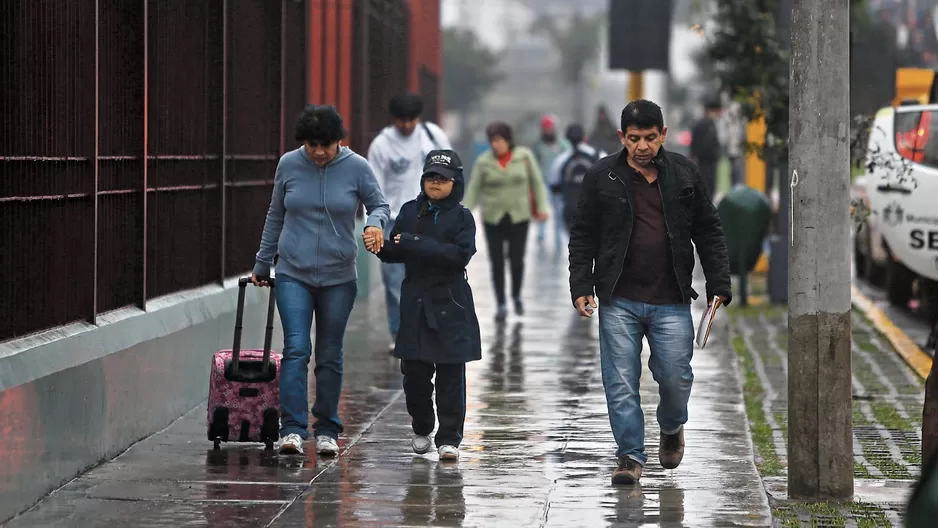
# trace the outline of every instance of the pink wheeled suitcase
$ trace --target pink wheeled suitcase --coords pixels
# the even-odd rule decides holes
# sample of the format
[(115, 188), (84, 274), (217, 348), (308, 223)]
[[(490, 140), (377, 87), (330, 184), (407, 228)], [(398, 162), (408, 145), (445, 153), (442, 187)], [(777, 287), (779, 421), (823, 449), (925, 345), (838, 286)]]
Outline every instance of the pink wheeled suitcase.
[(240, 278), (233, 344), (233, 349), (215, 352), (212, 361), (208, 403), (208, 439), (214, 442), (214, 448), (219, 450), (220, 442), (263, 442), (269, 451), (279, 437), (279, 380), (281, 355), (271, 351), (275, 299), (273, 278), (268, 279), (271, 288), (269, 297), (265, 337), (263, 350), (240, 350), (246, 288), (252, 279)]

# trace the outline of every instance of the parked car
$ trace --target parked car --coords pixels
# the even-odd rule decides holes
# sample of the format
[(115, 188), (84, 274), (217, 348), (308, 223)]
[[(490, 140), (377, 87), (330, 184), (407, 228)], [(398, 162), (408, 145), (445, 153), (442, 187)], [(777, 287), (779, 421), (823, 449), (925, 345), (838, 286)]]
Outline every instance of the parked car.
[[(856, 276), (879, 286), (883, 285), (885, 266), (888, 255), (880, 229), (877, 217), (873, 215), (867, 215), (861, 229), (855, 235), (853, 249), (853, 254)], [(860, 200), (867, 211), (871, 209), (870, 201), (867, 191), (867, 178), (864, 174), (854, 180), (850, 189), (851, 200)]]
[(870, 214), (867, 228), (860, 230), (855, 241), (855, 256), (858, 274), (880, 284), (885, 289), (890, 302), (906, 308), (915, 296), (929, 315), (938, 315), (938, 201), (938, 134), (931, 134), (931, 123), (938, 110), (938, 104), (927, 105), (906, 105), (881, 109), (875, 117), (869, 135), (866, 173), (853, 190), (856, 196), (865, 191), (869, 204)]

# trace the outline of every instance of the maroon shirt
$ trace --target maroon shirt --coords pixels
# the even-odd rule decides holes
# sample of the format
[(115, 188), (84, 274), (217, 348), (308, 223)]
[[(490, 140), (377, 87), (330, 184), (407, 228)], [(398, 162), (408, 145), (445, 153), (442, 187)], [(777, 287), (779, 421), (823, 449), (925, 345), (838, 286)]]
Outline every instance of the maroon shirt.
[(662, 205), (662, 201), (657, 179), (649, 184), (645, 177), (630, 167), (631, 175), (629, 189), (634, 221), (621, 275), (612, 295), (633, 301), (659, 305), (666, 304), (682, 304), (683, 300), (674, 270), (672, 253)]

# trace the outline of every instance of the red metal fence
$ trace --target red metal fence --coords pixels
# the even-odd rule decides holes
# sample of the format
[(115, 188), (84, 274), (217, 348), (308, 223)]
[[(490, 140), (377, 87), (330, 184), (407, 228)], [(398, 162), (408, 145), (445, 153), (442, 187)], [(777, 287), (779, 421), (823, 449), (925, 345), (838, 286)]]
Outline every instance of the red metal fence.
[(354, 150), (365, 153), (373, 137), (389, 123), (388, 102), (393, 95), (408, 89), (409, 56), (407, 45), (410, 32), (408, 10), (405, 2), (397, 0), (358, 0), (354, 7), (354, 25), (358, 30), (352, 45), (352, 112), (350, 145)]
[(148, 298), (211, 283), (250, 268), (262, 228), (276, 162), (292, 138), (292, 120), (306, 102), (305, 5), (304, 1), (208, 0), (78, 0), (70, 2), (22, 1), (4, 2), (0, 10), (0, 37), (4, 51), (0, 63), (0, 85), (0, 202), (0, 269), (7, 280), (0, 292), (0, 340), (78, 320), (94, 322), (98, 314), (126, 306), (143, 307)]
[(295, 148), (292, 123), (307, 102), (336, 104), (349, 123), (351, 147), (364, 154), (372, 138), (387, 124), (387, 102), (393, 94), (409, 89), (421, 92), (427, 100), (427, 117), (436, 121), (438, 95), (433, 46), (438, 50), (439, 0), (72, 0), (13, 0), (0, 3), (0, 201), (0, 271), (6, 280), (0, 291), (0, 341), (75, 321), (95, 322), (100, 314), (127, 306), (144, 308), (147, 299), (220, 281), (251, 268), (262, 229), (276, 163), (285, 150)]

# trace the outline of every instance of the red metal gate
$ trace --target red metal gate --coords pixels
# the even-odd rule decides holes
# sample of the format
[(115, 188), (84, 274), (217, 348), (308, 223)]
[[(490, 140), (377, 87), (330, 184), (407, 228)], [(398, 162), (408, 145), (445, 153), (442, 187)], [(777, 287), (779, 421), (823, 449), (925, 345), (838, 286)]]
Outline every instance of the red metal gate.
[(142, 307), (155, 296), (212, 283), (251, 267), (264, 219), (277, 160), (292, 138), (292, 119), (302, 108), (306, 99), (305, 4), (302, 0), (260, 1), (245, 0), (78, 0), (71, 2), (15, 0), (0, 7), (0, 107), (5, 109), (0, 121), (0, 266), (7, 280), (0, 294), (0, 340), (75, 321), (95, 321), (98, 314), (126, 306)]
[(354, 4), (355, 27), (356, 31), (353, 46), (353, 59), (352, 110), (352, 136), (349, 143), (356, 152), (365, 153), (372, 139), (389, 123), (388, 104), (392, 96), (408, 89), (409, 69), (410, 14), (405, 0), (356, 0)]
[(77, 0), (70, 2), (11, 0), (0, 4), (0, 128), (0, 267), (7, 280), (0, 294), (0, 340), (76, 321), (95, 322), (99, 314), (130, 306), (141, 308), (153, 297), (222, 280), (250, 268), (263, 225), (277, 159), (284, 150), (294, 148), (293, 121), (306, 102), (337, 104), (349, 123), (351, 146), (361, 154), (388, 121), (387, 106), (390, 96), (410, 88), (426, 98), (426, 118), (438, 120), (439, 0)]

